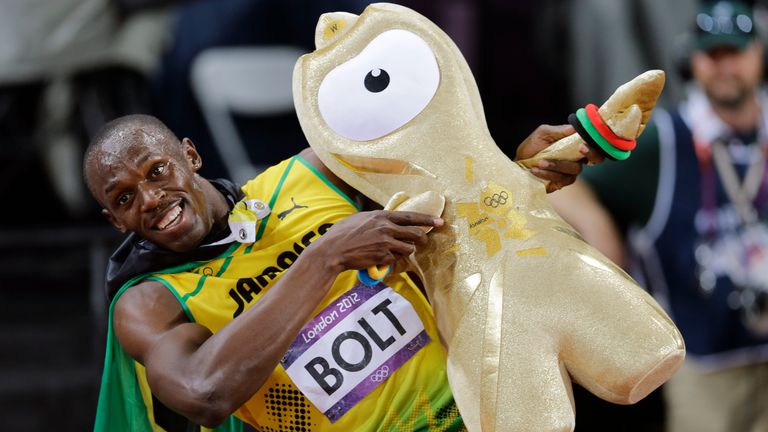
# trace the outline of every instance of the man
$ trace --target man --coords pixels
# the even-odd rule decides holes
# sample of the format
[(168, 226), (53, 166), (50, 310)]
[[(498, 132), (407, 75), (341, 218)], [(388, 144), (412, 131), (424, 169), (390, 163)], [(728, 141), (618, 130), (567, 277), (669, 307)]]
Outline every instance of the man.
[[(446, 381), (444, 354), (429, 305), (406, 274), (395, 274), (372, 287), (359, 283), (356, 270), (396, 262), (427, 242), (422, 226), (439, 228), (444, 220), (416, 213), (376, 211), (360, 212), (362, 197), (332, 174), (309, 149), (267, 170), (239, 190), (227, 182), (210, 182), (196, 174), (203, 162), (189, 138), (179, 139), (154, 117), (138, 115), (120, 118), (107, 124), (90, 145), (84, 162), (86, 182), (108, 218), (120, 231), (132, 233), (111, 259), (107, 285), (112, 302), (110, 318), (111, 330), (96, 429), (150, 430), (153, 423), (167, 431), (186, 430), (186, 421), (210, 427), (221, 424), (232, 413), (263, 430), (458, 430), (463, 426)], [(519, 147), (518, 158), (528, 157), (574, 130), (569, 127), (541, 126)], [(573, 182), (581, 163), (550, 161), (533, 172), (550, 182), (552, 191)], [(584, 159), (601, 159), (583, 147)]]
[[(766, 300), (768, 293), (768, 173), (765, 156), (768, 149), (768, 96), (760, 87), (764, 60), (762, 43), (757, 39), (750, 9), (738, 1), (722, 1), (706, 6), (696, 17), (695, 44), (689, 58), (694, 81), (686, 101), (668, 113), (658, 109), (631, 158), (620, 166), (607, 164), (588, 170), (584, 177), (618, 222), (628, 228), (632, 250), (639, 259), (639, 273), (678, 325), (686, 342), (688, 357), (680, 371), (665, 385), (669, 431), (768, 431), (768, 334)], [(610, 223), (601, 225), (599, 217), (584, 218), (579, 208), (589, 202), (590, 190), (581, 182), (555, 199), (559, 212), (603, 252), (621, 262), (620, 248), (612, 240)]]

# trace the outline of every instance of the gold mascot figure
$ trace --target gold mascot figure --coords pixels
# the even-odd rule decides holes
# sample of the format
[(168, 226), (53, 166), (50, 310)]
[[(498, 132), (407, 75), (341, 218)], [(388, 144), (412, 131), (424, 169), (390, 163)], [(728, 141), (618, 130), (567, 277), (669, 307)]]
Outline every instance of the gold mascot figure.
[[(579, 160), (582, 140), (577, 133), (561, 140), (530, 160), (515, 163), (501, 152), (489, 134), (476, 84), (462, 55), (448, 36), (426, 18), (405, 7), (384, 3), (371, 5), (359, 16), (340, 12), (321, 15), (315, 32), (316, 51), (300, 58), (294, 70), (294, 100), (301, 125), (313, 150), (336, 175), (387, 209), (408, 210), (443, 215), (445, 226), (430, 233), (430, 244), (411, 259), (421, 274), (448, 354), (448, 378), (459, 409), (469, 431), (572, 431), (575, 424), (571, 379), (607, 401), (624, 404), (637, 402), (668, 379), (680, 365), (686, 353), (681, 335), (664, 311), (628, 275), (589, 245), (553, 211), (546, 198), (545, 185), (527, 170), (539, 159)], [(664, 83), (663, 71), (648, 71), (620, 88), (598, 111), (615, 135), (632, 140), (642, 132)]]

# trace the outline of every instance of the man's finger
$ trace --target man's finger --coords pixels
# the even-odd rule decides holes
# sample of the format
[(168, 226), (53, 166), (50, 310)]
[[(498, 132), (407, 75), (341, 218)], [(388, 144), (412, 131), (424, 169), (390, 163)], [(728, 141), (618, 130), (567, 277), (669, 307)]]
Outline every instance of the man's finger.
[[(538, 177), (549, 181), (551, 187), (557, 186), (562, 187), (568, 185), (572, 183), (576, 180), (576, 175), (571, 175), (563, 174), (558, 172), (540, 169), (535, 167), (530, 170)], [(546, 190), (551, 191), (549, 186)], [(551, 190), (557, 190), (556, 188)]]
[(400, 232), (394, 235), (395, 238), (416, 244), (418, 245), (422, 245), (426, 244), (428, 240), (425, 229), (421, 227), (401, 226), (400, 228)]
[(599, 152), (591, 148), (585, 144), (582, 144), (579, 150), (586, 158), (589, 165), (594, 165), (602, 163), (604, 160), (604, 156)]
[(567, 124), (565, 125), (541, 125), (547, 127), (544, 129), (545, 137), (549, 139), (553, 142), (565, 137), (571, 135), (576, 132), (572, 125)]
[(425, 229), (426, 228), (418, 226), (400, 225), (394, 223), (388, 227), (386, 234), (395, 239), (407, 242), (413, 244), (423, 245), (428, 241)]
[(555, 192), (561, 189), (564, 186), (555, 183), (553, 182), (549, 182), (546, 188), (546, 193), (550, 193)]
[(398, 225), (409, 226), (424, 226), (439, 227), (443, 225), (444, 221), (442, 218), (415, 212), (397, 211), (384, 211), (390, 221)]
[(547, 171), (551, 171), (564, 174), (576, 176), (582, 171), (582, 166), (581, 162), (567, 161), (547, 160), (543, 160), (538, 162), (538, 167), (542, 169)]
[(571, 125), (539, 125), (520, 145), (516, 153), (516, 159), (525, 159), (531, 157), (560, 139), (576, 132)]
[(412, 254), (417, 249), (414, 245), (410, 243), (397, 240), (393, 240), (393, 241), (389, 249), (395, 258), (400, 257), (406, 257)]

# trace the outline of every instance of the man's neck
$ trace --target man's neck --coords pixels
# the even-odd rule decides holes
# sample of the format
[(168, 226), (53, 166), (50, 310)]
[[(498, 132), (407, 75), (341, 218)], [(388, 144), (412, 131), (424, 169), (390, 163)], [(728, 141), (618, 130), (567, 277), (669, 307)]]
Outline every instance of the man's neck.
[(210, 209), (212, 217), (213, 223), (209, 234), (218, 230), (227, 225), (227, 219), (230, 209), (229, 205), (226, 198), (223, 193), (210, 183), (207, 179), (203, 179), (203, 186), (207, 201), (210, 205)]
[(761, 109), (756, 97), (748, 97), (744, 103), (734, 107), (725, 106), (712, 103), (712, 109), (722, 121), (737, 133), (748, 133), (754, 131), (760, 123)]

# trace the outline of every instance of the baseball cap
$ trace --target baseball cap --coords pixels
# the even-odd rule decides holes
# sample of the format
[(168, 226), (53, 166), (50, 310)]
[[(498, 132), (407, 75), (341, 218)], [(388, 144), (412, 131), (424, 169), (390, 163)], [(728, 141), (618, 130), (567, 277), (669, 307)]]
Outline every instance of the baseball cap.
[(730, 1), (724, 0), (711, 3), (706, 3), (697, 15), (695, 22), (695, 48), (706, 51), (722, 46), (743, 49), (757, 36), (751, 8), (741, 1)]

